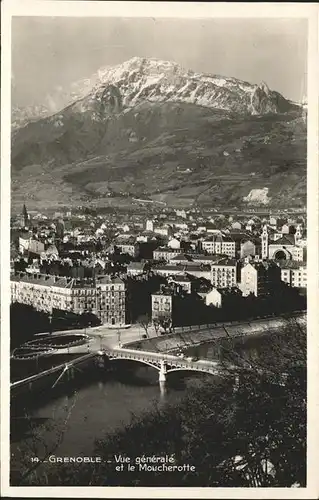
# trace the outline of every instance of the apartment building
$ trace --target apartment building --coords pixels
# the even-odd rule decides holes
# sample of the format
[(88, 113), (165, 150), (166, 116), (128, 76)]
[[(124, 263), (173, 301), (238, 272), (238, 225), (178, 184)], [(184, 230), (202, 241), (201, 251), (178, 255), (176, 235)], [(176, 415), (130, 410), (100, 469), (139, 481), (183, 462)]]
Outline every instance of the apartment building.
[(116, 247), (120, 250), (121, 253), (124, 253), (129, 255), (135, 258), (139, 256), (139, 252), (140, 248), (138, 243), (128, 242), (124, 242), (122, 243), (116, 243)]
[(278, 265), (281, 271), (281, 280), (286, 283), (293, 287), (298, 288), (307, 288), (307, 266), (305, 262), (285, 261), (281, 261)]
[(130, 276), (137, 276), (143, 274), (146, 270), (147, 267), (145, 263), (143, 262), (131, 262), (127, 267), (127, 275)]
[(227, 288), (236, 286), (237, 282), (238, 268), (238, 264), (235, 259), (223, 259), (218, 262), (211, 265), (211, 277), (210, 277), (212, 285), (217, 288)]
[(164, 226), (154, 226), (153, 231), (155, 234), (159, 234), (159, 235), (168, 237), (172, 235), (173, 232), (171, 226), (167, 225), (162, 225)]
[(181, 253), (181, 252), (180, 248), (179, 248), (160, 247), (153, 251), (153, 259), (159, 261), (164, 260), (168, 262), (169, 261), (173, 258)]
[(156, 293), (152, 294), (151, 298), (152, 304), (152, 322), (163, 321), (170, 326), (174, 324), (180, 313), (183, 308), (183, 303), (185, 300), (185, 295), (183, 292), (182, 287), (178, 284), (172, 282), (167, 285), (161, 285), (160, 289)]
[(67, 311), (72, 311), (72, 278), (63, 277), (39, 274), (21, 273), (11, 274), (11, 302), (17, 302), (29, 305), (40, 311), (50, 312), (53, 308)]
[(172, 276), (168, 278), (168, 283), (174, 283), (178, 285), (187, 293), (191, 293), (192, 291), (192, 285), (193, 281), (192, 277), (191, 277), (186, 274), (182, 274), (180, 275)]
[(281, 278), (280, 275), (280, 270), (276, 264), (267, 262), (259, 262), (255, 263), (248, 263), (241, 268), (241, 280), (239, 286), (244, 297), (254, 293), (255, 297), (270, 294), (274, 287), (278, 286)]
[(20, 273), (11, 275), (11, 302), (17, 302), (29, 305), (40, 311), (50, 312), (55, 309), (72, 312), (79, 315), (85, 312), (90, 312), (98, 317), (102, 323), (111, 325), (124, 326), (128, 318), (128, 313), (126, 289), (126, 285), (125, 281), (117, 277), (105, 276), (99, 276), (94, 279), (77, 279), (73, 278), (40, 274)]
[(161, 288), (159, 291), (152, 295), (152, 320), (154, 321), (164, 318), (172, 318), (173, 314), (173, 293), (171, 287)]
[(127, 293), (126, 284), (124, 280), (118, 277), (111, 277), (107, 275), (105, 276), (96, 277), (96, 315), (102, 320), (100, 321), (104, 324), (124, 326), (128, 321)]
[(235, 242), (231, 237), (222, 235), (214, 235), (206, 239), (201, 242), (202, 250), (210, 254), (215, 254), (226, 255), (231, 258), (235, 258), (236, 254), (236, 246)]

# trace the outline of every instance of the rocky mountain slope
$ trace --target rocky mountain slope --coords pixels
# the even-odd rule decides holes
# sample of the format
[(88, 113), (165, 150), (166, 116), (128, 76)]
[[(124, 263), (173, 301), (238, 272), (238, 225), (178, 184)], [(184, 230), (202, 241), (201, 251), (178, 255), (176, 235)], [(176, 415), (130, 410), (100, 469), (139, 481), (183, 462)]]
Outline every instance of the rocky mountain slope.
[(123, 97), (123, 106), (133, 106), (145, 101), (158, 102), (168, 101), (189, 103), (236, 112), (255, 114), (260, 114), (278, 112), (284, 112), (295, 107), (294, 103), (286, 100), (278, 92), (270, 91), (267, 85), (263, 82), (259, 85), (255, 85), (233, 78), (198, 73), (185, 69), (173, 62), (135, 57), (117, 66), (101, 68), (88, 78), (84, 78), (73, 83), (67, 88), (57, 87), (47, 96), (41, 105), (25, 107), (15, 106), (13, 101), (12, 114), (12, 124), (13, 128), (25, 125), (28, 121), (32, 121), (49, 116), (61, 110), (74, 102), (82, 99), (89, 94), (93, 100), (98, 98), (99, 92), (103, 94), (104, 85), (115, 85)]
[(117, 204), (130, 203), (136, 197), (180, 206), (199, 205), (256, 203), (256, 198), (251, 190), (268, 189), (267, 196), (262, 203), (293, 206), (305, 203), (306, 187), (306, 129), (300, 108), (263, 84), (259, 86), (232, 79), (188, 72), (173, 63), (135, 58), (119, 66), (100, 71), (98, 83), (85, 95), (57, 113), (14, 130), (12, 137), (12, 200), (19, 204), (27, 192), (29, 196), (28, 204), (35, 206), (49, 200), (50, 204), (82, 204), (95, 202)]

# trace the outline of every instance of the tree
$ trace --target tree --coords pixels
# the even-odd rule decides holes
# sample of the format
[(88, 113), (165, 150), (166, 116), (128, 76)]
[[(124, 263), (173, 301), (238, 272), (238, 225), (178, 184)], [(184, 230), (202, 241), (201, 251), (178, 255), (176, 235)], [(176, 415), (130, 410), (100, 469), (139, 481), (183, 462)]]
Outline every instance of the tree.
[(35, 333), (48, 332), (49, 330), (49, 320), (48, 313), (41, 311), (37, 311), (33, 306), (15, 302), (10, 305), (10, 346), (11, 350), (21, 345), (25, 342), (32, 339)]
[(28, 267), (28, 263), (22, 258), (19, 259), (21, 260), (14, 262), (14, 268), (15, 272), (25, 272), (26, 268)]
[(149, 338), (149, 334), (148, 332), (151, 325), (152, 324), (150, 316), (146, 313), (141, 315), (137, 318), (137, 323), (142, 327), (145, 332), (146, 337)]
[(165, 334), (169, 330), (170, 332), (172, 325), (172, 319), (170, 314), (162, 313), (161, 312), (157, 320), (158, 322), (159, 327), (163, 328)]
[(97, 316), (93, 313), (85, 310), (80, 316), (79, 314), (79, 323), (81, 328), (85, 328), (93, 326), (97, 326), (97, 325), (101, 324), (101, 322)]
[(155, 330), (156, 336), (158, 336), (160, 327), (161, 326), (160, 324), (160, 320), (158, 319), (154, 319), (153, 321), (153, 325)]
[[(53, 418), (49, 423), (47, 422), (40, 427), (35, 423), (26, 412), (24, 416), (24, 421), (28, 430), (28, 438), (17, 447), (15, 454), (11, 454), (10, 482), (17, 486), (31, 484), (35, 484), (40, 481), (45, 484), (49, 484), (49, 470), (42, 466), (57, 450), (63, 441), (68, 426), (68, 422), (77, 400), (76, 392), (70, 408), (67, 404), (64, 409), (64, 416), (57, 420)], [(48, 431), (55, 439), (48, 444), (45, 435)], [(11, 423), (11, 428), (14, 428), (14, 417)]]

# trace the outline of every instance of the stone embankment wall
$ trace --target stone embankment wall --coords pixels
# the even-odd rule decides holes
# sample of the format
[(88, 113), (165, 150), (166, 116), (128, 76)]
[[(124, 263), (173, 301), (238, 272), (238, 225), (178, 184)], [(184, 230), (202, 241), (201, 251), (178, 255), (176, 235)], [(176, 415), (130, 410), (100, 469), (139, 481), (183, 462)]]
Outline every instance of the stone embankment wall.
[(291, 323), (306, 326), (306, 314), (301, 314), (287, 318), (281, 318), (283, 317), (263, 319), (248, 322), (236, 323), (226, 323), (222, 325), (205, 325), (176, 328), (174, 333), (164, 334), (154, 338), (150, 338), (137, 341), (126, 344), (123, 347), (148, 351), (162, 352), (173, 351), (180, 349), (184, 350), (191, 347), (226, 337), (239, 337), (256, 336), (274, 332), (287, 327)]

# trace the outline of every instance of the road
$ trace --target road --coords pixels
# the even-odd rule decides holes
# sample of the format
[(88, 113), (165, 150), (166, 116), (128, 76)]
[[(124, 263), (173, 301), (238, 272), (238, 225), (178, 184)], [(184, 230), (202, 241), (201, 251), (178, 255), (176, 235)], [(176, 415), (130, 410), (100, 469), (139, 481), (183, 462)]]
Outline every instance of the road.
[[(146, 333), (143, 328), (137, 325), (133, 325), (126, 328), (111, 328), (101, 325), (102, 326), (80, 329), (69, 330), (54, 332), (56, 334), (88, 334), (91, 338), (90, 346), (92, 350), (97, 350), (104, 347), (118, 347), (119, 343), (124, 344), (142, 339), (142, 335)], [(156, 336), (155, 328), (149, 328), (148, 333), (149, 337), (152, 338)]]
[[(104, 348), (113, 348), (132, 342), (140, 340), (145, 333), (144, 329), (138, 325), (134, 325), (123, 328), (111, 328), (104, 325), (95, 327), (55, 332), (57, 334), (87, 334), (91, 337), (89, 351), (97, 351)], [(214, 331), (216, 339), (224, 333), (222, 330), (223, 326), (227, 327), (228, 334), (232, 336), (233, 333), (241, 333), (242, 335), (255, 334), (266, 329), (280, 326), (280, 322), (285, 321), (280, 317), (274, 317), (272, 318), (263, 318), (251, 321), (251, 323), (246, 321), (229, 323), (219, 323), (207, 326), (205, 325), (189, 327), (189, 331), (186, 327), (178, 327), (174, 329), (174, 333), (167, 335), (167, 339), (174, 337), (174, 335), (179, 333), (191, 335), (198, 333), (200, 338), (206, 332)], [(152, 327), (148, 327), (148, 337), (153, 338), (157, 337), (156, 330)], [(299, 319), (303, 319), (304, 314), (300, 314)], [(237, 332), (237, 326), (243, 331)], [(80, 347), (73, 350), (83, 350)]]

